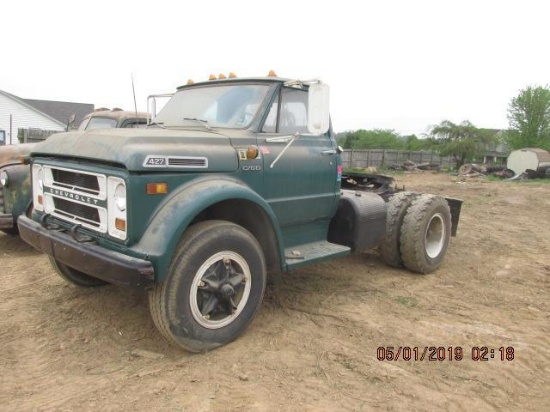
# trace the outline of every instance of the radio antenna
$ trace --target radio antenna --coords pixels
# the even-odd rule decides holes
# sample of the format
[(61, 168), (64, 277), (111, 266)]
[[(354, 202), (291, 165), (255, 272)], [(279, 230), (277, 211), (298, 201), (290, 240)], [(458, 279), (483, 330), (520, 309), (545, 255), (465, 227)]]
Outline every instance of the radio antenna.
[(132, 72), (131, 76), (132, 86), (133, 97), (134, 101), (135, 111), (136, 119), (138, 116), (137, 106), (136, 97), (134, 83), (134, 77)]

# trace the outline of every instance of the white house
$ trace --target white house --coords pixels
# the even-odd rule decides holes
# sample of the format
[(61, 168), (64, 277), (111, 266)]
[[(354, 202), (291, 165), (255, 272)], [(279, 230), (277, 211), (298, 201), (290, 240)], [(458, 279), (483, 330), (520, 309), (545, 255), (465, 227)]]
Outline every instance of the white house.
[(94, 104), (88, 104), (39, 100), (23, 99), (4, 91), (0, 90), (0, 145), (5, 144), (18, 144), (18, 133), (19, 129), (38, 129), (50, 131), (64, 131), (71, 116), (75, 114), (75, 124), (78, 125), (81, 119), (87, 114), (94, 110)]

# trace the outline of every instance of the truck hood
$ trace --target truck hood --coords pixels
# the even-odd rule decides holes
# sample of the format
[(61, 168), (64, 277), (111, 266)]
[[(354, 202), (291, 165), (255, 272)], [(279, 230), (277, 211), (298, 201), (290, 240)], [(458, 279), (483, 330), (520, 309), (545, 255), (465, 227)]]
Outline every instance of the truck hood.
[(22, 159), (27, 156), (31, 153), (32, 149), (35, 145), (34, 143), (29, 143), (25, 144), (20, 144), (4, 146), (0, 146), (0, 167), (3, 167), (9, 165), (22, 163)]
[(238, 166), (238, 157), (227, 136), (212, 132), (191, 130), (143, 129), (99, 129), (82, 132), (71, 132), (52, 135), (45, 141), (35, 146), (31, 153), (31, 157), (67, 157), (95, 161), (115, 163), (123, 165), (130, 171), (154, 171), (169, 170), (173, 172), (179, 171), (227, 172), (237, 170)]

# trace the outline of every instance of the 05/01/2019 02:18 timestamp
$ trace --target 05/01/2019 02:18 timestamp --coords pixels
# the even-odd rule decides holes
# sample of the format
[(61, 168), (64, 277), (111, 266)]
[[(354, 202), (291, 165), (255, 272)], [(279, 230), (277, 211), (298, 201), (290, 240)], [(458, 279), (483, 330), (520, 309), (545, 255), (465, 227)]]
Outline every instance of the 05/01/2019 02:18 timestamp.
[(378, 346), (376, 353), (378, 361), (397, 361), (401, 360), (406, 361), (460, 361), (464, 360), (481, 361), (514, 361), (515, 353), (514, 347), (510, 346), (506, 347), (502, 346), (496, 348), (492, 348), (487, 346), (475, 346), (470, 349), (465, 349), (459, 346)]

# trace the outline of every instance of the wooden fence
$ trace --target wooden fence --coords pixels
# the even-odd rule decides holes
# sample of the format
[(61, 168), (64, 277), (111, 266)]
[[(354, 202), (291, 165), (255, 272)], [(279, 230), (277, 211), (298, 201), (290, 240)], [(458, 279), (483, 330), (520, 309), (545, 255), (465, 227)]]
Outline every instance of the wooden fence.
[(392, 165), (401, 165), (408, 160), (412, 161), (416, 164), (426, 163), (437, 164), (441, 166), (450, 168), (455, 167), (456, 163), (451, 156), (439, 156), (438, 152), (428, 151), (387, 150), (378, 149), (354, 150), (346, 149), (340, 154), (344, 168), (358, 168), (375, 167), (379, 169), (388, 167)]

